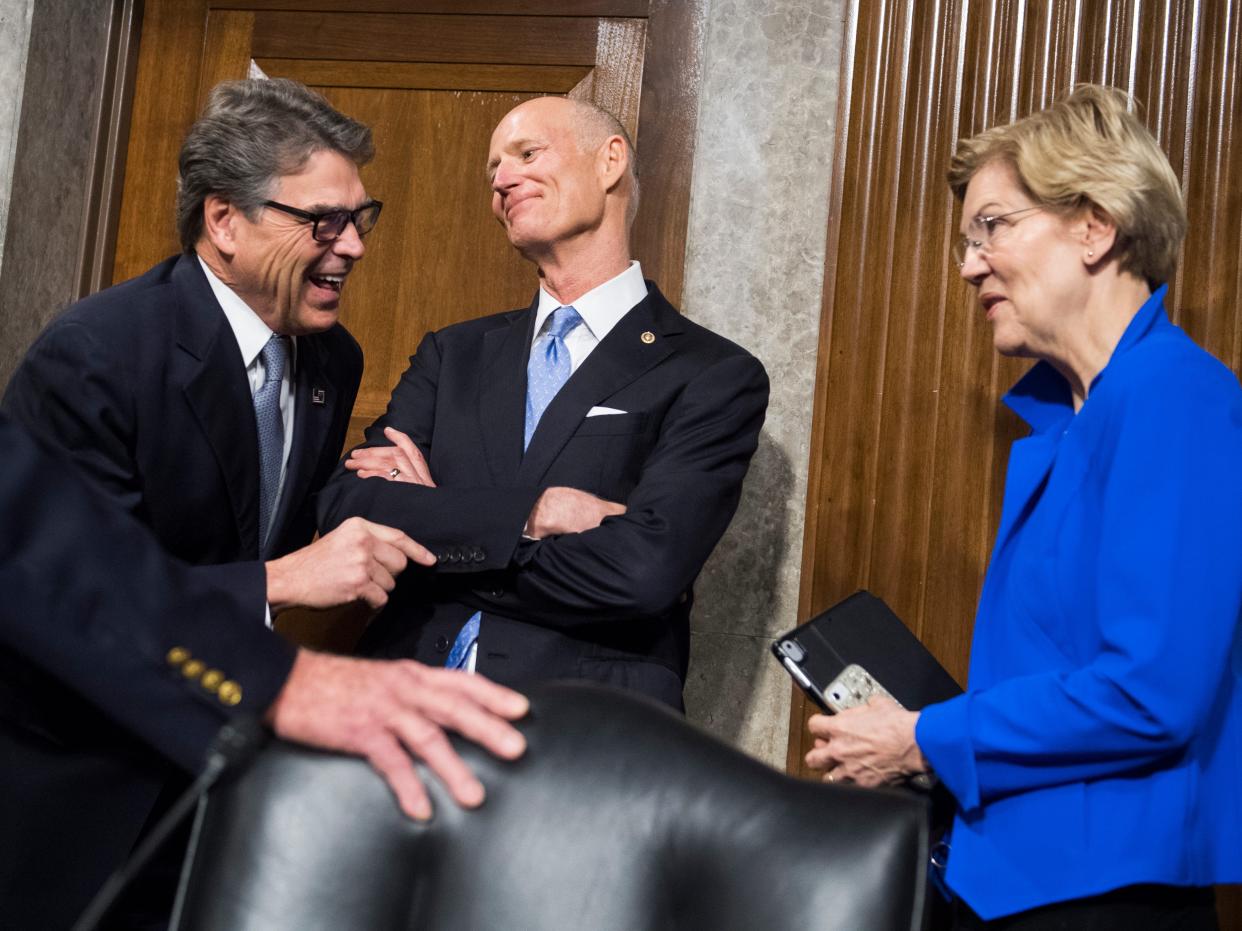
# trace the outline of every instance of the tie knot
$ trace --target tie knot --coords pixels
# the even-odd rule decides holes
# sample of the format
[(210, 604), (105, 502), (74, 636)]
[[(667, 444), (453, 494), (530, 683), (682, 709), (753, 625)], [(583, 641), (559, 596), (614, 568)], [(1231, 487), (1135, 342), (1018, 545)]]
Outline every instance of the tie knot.
[(557, 308), (552, 314), (547, 329), (547, 333), (550, 337), (563, 340), (566, 335), (583, 322), (581, 317), (572, 305), (565, 305)]
[(261, 350), (261, 357), (265, 368), (264, 384), (282, 378), (287, 357), (287, 337), (274, 334)]

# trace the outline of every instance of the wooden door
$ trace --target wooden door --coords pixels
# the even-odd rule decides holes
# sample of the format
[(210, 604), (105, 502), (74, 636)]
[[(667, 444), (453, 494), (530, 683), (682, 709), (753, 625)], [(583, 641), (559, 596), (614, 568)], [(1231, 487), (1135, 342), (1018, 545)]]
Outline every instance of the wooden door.
[[(528, 304), (536, 288), (534, 269), (513, 251), (492, 215), (484, 170), (491, 131), (504, 113), (523, 100), (542, 94), (565, 94), (594, 101), (615, 113), (630, 130), (641, 156), (643, 197), (634, 232), (635, 256), (675, 303), (680, 295), (694, 128), (703, 0), (423, 0), (147, 0), (144, 7), (112, 281), (126, 280), (178, 250), (174, 224), (177, 154), (184, 136), (216, 82), (259, 73), (302, 81), (325, 95), (338, 109), (372, 126), (377, 156), (361, 173), (369, 194), (384, 202), (384, 212), (343, 298), (342, 321), (363, 346), (365, 371), (350, 427), (349, 446), (385, 407), (390, 393), (425, 332), (464, 319)], [(300, 642), (328, 648), (348, 648), (363, 622), (357, 614), (290, 612), (280, 618), (281, 629)]]
[(146, 0), (143, 19), (113, 280), (129, 279), (177, 249), (173, 224), (177, 152), (183, 136), (216, 82), (255, 73), (298, 79), (324, 94), (336, 107), (373, 127), (377, 156), (362, 174), (369, 193), (385, 202), (384, 214), (343, 300), (342, 320), (365, 349), (366, 368), (351, 428), (351, 442), (378, 413), (424, 332), (455, 321), (528, 303), (535, 288), (532, 268), (514, 253), (491, 215), (483, 170), (491, 130), (505, 112), (524, 99), (543, 94), (566, 94), (592, 100), (616, 113), (631, 131), (644, 160), (644, 198), (636, 233), (636, 255), (675, 301), (680, 291), (695, 108), (695, 23), (702, 17), (701, 4), (634, 0), (403, 2), (387, 0)]
[[(1242, 369), (1242, 317), (1236, 312), (1242, 238), (1242, 150), (1232, 144), (1234, 128), (1242, 128), (1242, 67), (1238, 0), (1166, 0), (1108, 3), (953, 0), (947, 4), (852, 0), (847, 24), (817, 378), (800, 613), (806, 619), (860, 587), (883, 597), (960, 682), (965, 682), (974, 612), (997, 524), (1008, 449), (1023, 426), (998, 400), (1031, 362), (999, 357), (993, 349), (990, 330), (950, 260), (959, 212), (943, 179), (958, 139), (1041, 108), (1080, 82), (1111, 83), (1137, 96), (1142, 117), (1160, 142), (1187, 192), (1190, 229), (1167, 304), (1175, 321), (1236, 371)], [(810, 744), (804, 721), (812, 709), (797, 693), (791, 716), (789, 770), (807, 775), (801, 761)], [(1220, 897), (1224, 926), (1242, 929), (1242, 898), (1232, 889)]]

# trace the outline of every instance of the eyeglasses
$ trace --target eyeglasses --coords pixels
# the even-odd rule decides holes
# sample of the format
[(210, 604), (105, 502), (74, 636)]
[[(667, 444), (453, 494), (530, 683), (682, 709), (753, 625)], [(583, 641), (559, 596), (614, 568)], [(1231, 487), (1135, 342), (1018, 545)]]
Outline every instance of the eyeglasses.
[(1023, 208), (1000, 215), (988, 216), (976, 216), (970, 221), (967, 234), (963, 235), (954, 245), (954, 255), (956, 264), (959, 269), (964, 265), (969, 252), (972, 248), (982, 256), (987, 256), (993, 244), (1003, 238), (1004, 230), (1013, 225), (1013, 221), (1008, 219), (1017, 215), (1043, 209), (1039, 205)]
[(269, 200), (261, 202), (263, 206), (270, 207), (312, 223), (312, 238), (319, 243), (332, 243), (340, 237), (349, 223), (353, 223), (360, 238), (366, 236), (375, 226), (382, 207), (382, 202), (373, 200), (351, 211), (338, 209), (314, 213)]

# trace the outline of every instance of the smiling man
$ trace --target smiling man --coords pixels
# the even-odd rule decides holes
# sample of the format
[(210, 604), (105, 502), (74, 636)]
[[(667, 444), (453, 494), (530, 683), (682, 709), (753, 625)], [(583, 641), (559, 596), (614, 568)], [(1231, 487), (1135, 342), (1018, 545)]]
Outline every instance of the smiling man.
[[(362, 370), (361, 349), (337, 321), (342, 293), (381, 210), (360, 181), (358, 168), (372, 157), (371, 130), (334, 110), (323, 98), (294, 81), (233, 81), (217, 87), (180, 150), (177, 222), (183, 252), (136, 278), (81, 301), (55, 320), (35, 342), (7, 389), (3, 408), (28, 429), (62, 449), (98, 490), (150, 527), (167, 552), (197, 567), (266, 559), (266, 601), (270, 614), (292, 605), (324, 607), (360, 600), (379, 607), (409, 560), (431, 564), (433, 556), (403, 533), (359, 519), (315, 541), (312, 497), (329, 475), (340, 453)], [(122, 735), (78, 728), (44, 708), (28, 742), (56, 733), (45, 760), (48, 774), (68, 759), (93, 786), (80, 794), (109, 795), (114, 803), (86, 814), (98, 827), (76, 866), (96, 879), (123, 860), (143, 829), (181, 785), (169, 768)], [(124, 927), (158, 926), (167, 914), (179, 851), (169, 848), (166, 875), (141, 884), (117, 922)], [(200, 679), (206, 698), (238, 704), (242, 689), (202, 662), (181, 663), (179, 675)]]
[(417, 537), (438, 554), (433, 584), (399, 583), (388, 606), (368, 630), (361, 647), (366, 653), (476, 670), (507, 685), (557, 678), (589, 679), (640, 692), (680, 710), (687, 669), (693, 582), (733, 516), (764, 417), (769, 384), (761, 364), (744, 349), (680, 316), (630, 257), (629, 233), (639, 199), (634, 147), (616, 117), (588, 103), (546, 96), (525, 102), (505, 116), (493, 133), (486, 167), (493, 211), (513, 246), (538, 270), (538, 290), (529, 308), (472, 319), (426, 336), (394, 392), (388, 409), (320, 496), (325, 527), (357, 515), (390, 523)]

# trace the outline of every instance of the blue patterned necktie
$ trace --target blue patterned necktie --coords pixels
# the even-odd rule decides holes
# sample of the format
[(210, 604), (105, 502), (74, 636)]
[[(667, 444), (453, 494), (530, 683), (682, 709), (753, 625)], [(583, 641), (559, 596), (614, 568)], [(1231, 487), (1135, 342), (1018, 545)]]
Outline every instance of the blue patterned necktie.
[(574, 329), (584, 321), (573, 306), (557, 307), (550, 317), (543, 336), (536, 343), (528, 364), (528, 385), (526, 407), (524, 439), (524, 449), (528, 447), (542, 414), (572, 373), (572, 359), (563, 339)]
[[(548, 320), (543, 334), (535, 343), (528, 365), (528, 387), (526, 403), (524, 438), (524, 450), (528, 447), (542, 414), (572, 373), (572, 359), (563, 339), (574, 329), (584, 321), (573, 306), (563, 306), (556, 309)], [(462, 668), (467, 664), (471, 649), (478, 639), (481, 625), (481, 612), (476, 612), (469, 618), (456, 637), (444, 666), (454, 669)]]
[(270, 528), (273, 506), (278, 494), (284, 447), (284, 431), (280, 405), (280, 392), (287, 356), (287, 338), (274, 334), (262, 349), (261, 356), (265, 371), (264, 381), (253, 397), (257, 425), (260, 459), (260, 550), (264, 548)]

